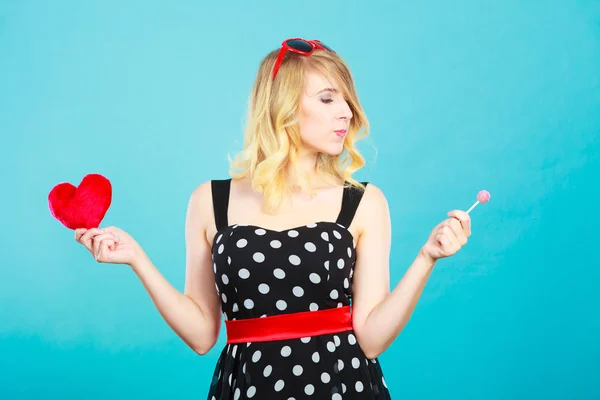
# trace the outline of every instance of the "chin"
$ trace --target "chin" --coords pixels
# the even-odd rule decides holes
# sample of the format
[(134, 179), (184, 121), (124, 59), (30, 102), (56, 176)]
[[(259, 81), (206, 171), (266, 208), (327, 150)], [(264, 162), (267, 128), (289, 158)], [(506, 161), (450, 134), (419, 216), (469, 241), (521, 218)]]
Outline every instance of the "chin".
[(344, 149), (344, 148), (343, 144), (340, 144), (340, 145), (328, 147), (329, 148), (323, 148), (320, 152), (323, 154), (330, 156), (337, 156), (343, 153)]

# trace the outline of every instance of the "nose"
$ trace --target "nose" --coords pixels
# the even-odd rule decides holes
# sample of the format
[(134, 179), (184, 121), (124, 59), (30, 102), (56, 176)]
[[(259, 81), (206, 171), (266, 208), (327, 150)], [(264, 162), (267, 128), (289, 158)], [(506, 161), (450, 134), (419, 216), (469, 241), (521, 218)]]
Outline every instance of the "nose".
[(353, 114), (351, 109), (347, 101), (343, 101), (339, 111), (338, 112), (338, 119), (343, 120), (349, 121), (353, 116)]

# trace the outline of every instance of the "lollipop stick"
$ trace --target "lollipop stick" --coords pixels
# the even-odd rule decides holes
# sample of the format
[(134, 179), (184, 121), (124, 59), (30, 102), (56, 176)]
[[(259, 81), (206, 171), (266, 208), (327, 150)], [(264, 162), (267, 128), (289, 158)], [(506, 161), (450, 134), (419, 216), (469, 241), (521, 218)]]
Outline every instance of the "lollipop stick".
[(478, 199), (466, 212), (467, 214), (471, 212), (469, 211), (472, 211), (479, 203)]

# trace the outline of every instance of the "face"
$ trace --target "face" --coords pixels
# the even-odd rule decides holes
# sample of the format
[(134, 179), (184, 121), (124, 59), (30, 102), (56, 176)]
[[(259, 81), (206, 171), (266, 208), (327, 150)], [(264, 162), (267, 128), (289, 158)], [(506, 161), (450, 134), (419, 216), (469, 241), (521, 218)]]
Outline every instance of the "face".
[(323, 153), (329, 155), (339, 155), (343, 150), (343, 144), (353, 115), (349, 106), (336, 83), (330, 82), (320, 75), (315, 73), (310, 73), (307, 77), (307, 81), (302, 96), (298, 118), (301, 138), (306, 152), (310, 154)]

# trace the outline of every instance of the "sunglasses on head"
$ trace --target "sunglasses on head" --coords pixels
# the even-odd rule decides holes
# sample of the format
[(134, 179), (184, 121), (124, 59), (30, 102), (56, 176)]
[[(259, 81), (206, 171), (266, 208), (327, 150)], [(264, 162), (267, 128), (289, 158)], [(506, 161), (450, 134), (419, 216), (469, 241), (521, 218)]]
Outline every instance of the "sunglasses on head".
[(291, 38), (283, 41), (279, 54), (274, 66), (273, 73), (273, 80), (276, 76), (282, 61), (287, 51), (306, 56), (310, 56), (315, 50), (323, 50), (335, 53), (331, 48), (327, 46), (319, 40), (308, 40), (300, 38)]

